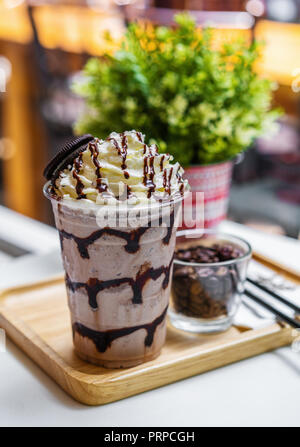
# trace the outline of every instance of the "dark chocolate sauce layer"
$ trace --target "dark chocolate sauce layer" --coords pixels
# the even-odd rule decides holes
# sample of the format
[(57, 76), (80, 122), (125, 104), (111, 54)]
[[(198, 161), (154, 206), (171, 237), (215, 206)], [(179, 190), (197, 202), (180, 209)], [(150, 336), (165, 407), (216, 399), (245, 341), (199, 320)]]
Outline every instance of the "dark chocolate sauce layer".
[[(65, 230), (59, 230), (61, 245), (63, 250), (63, 239), (69, 239), (73, 240), (77, 245), (80, 254), (83, 259), (89, 259), (88, 247), (104, 235), (110, 235), (118, 237), (124, 239), (127, 243), (125, 246), (125, 250), (129, 253), (136, 253), (139, 249), (140, 240), (143, 235), (151, 227), (150, 226), (146, 227), (141, 227), (137, 229), (130, 232), (121, 231), (116, 229), (110, 228), (105, 228), (98, 230), (94, 232), (90, 235), (82, 238), (74, 235), (74, 234), (66, 232)], [(170, 224), (167, 228), (167, 233), (163, 240), (164, 245), (170, 244), (169, 243), (174, 225), (175, 216), (174, 215), (174, 209), (170, 215)], [(128, 190), (126, 194), (129, 194)]]
[(102, 281), (96, 278), (91, 278), (86, 282), (75, 282), (70, 279), (68, 275), (66, 275), (66, 285), (73, 293), (81, 288), (85, 289), (89, 299), (89, 303), (92, 309), (98, 309), (97, 298), (98, 293), (106, 289), (119, 286), (123, 284), (128, 284), (132, 289), (133, 294), (132, 303), (135, 304), (140, 304), (143, 302), (142, 297), (143, 289), (148, 280), (157, 280), (161, 275), (165, 275), (162, 285), (163, 289), (167, 289), (170, 278), (170, 272), (173, 262), (173, 258), (168, 266), (162, 266), (158, 268), (148, 267), (147, 263), (142, 266), (135, 279), (126, 277), (124, 278), (117, 278), (110, 280)]
[(171, 238), (174, 225), (175, 218), (174, 211), (172, 211), (172, 213), (170, 215), (170, 224), (167, 228), (167, 233), (165, 237), (163, 239), (163, 243), (166, 245), (168, 245), (170, 241), (170, 237)]
[(89, 259), (88, 247), (104, 235), (110, 235), (118, 237), (124, 239), (127, 243), (125, 246), (125, 250), (129, 253), (136, 253), (139, 249), (140, 238), (147, 231), (149, 227), (142, 227), (134, 231), (128, 232), (122, 231), (115, 229), (109, 228), (105, 228), (98, 230), (94, 232), (90, 235), (82, 238), (74, 235), (74, 234), (66, 232), (65, 230), (59, 230), (61, 245), (63, 244), (63, 239), (70, 239), (74, 240), (77, 245), (81, 257), (85, 259)]
[(76, 332), (83, 337), (86, 337), (93, 341), (98, 351), (102, 353), (106, 351), (108, 347), (110, 347), (112, 342), (118, 338), (125, 336), (142, 329), (145, 329), (147, 334), (144, 342), (146, 347), (150, 347), (152, 345), (156, 329), (164, 320), (166, 315), (168, 306), (167, 306), (161, 315), (154, 320), (150, 323), (140, 325), (131, 327), (126, 327), (119, 329), (115, 329), (103, 332), (96, 331), (89, 328), (77, 322), (73, 324), (73, 337)]

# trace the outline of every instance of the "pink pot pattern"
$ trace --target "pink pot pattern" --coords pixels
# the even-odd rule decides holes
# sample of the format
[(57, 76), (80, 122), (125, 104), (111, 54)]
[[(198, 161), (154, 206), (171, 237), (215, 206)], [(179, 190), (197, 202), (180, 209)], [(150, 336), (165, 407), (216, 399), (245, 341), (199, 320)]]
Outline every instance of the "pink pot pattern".
[[(204, 193), (204, 224), (205, 228), (210, 228), (215, 226), (226, 217), (228, 206), (229, 195), (232, 173), (233, 162), (229, 161), (227, 162), (202, 166), (195, 166), (185, 169), (185, 177), (188, 181), (191, 187), (192, 193), (199, 192)], [(199, 227), (203, 225), (203, 221), (195, 223)], [(193, 206), (195, 206), (195, 194), (193, 194)], [(188, 204), (184, 204), (185, 207), (192, 206)], [(203, 201), (203, 197), (197, 200)]]

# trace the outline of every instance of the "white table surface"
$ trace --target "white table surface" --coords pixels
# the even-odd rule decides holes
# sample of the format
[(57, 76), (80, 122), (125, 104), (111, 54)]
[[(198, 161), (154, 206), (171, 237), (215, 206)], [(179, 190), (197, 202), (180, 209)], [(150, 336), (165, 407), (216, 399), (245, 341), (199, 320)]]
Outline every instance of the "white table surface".
[[(231, 365), (114, 403), (99, 407), (88, 407), (76, 402), (71, 398), (18, 348), (8, 339), (6, 353), (0, 353), (0, 426), (152, 426), (300, 426), (300, 353), (296, 353), (287, 347)], [(15, 260), (7, 259), (0, 261), (0, 289), (8, 286), (46, 277), (61, 271), (61, 266), (59, 256), (57, 235), (53, 229), (15, 214), (0, 207), (0, 238), (18, 242), (35, 253)], [(287, 257), (290, 249), (294, 254), (299, 253), (299, 242), (276, 236), (263, 238), (260, 233), (226, 221), (222, 226), (224, 230), (247, 237), (255, 247), (257, 243), (261, 249), (284, 253)]]

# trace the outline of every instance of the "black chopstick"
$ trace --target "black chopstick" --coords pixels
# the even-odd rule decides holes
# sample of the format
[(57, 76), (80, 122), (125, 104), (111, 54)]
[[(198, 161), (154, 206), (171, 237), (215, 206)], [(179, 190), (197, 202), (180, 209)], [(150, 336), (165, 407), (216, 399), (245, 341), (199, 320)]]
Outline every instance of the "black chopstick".
[(247, 289), (245, 289), (244, 294), (251, 299), (259, 304), (264, 307), (272, 313), (276, 315), (282, 320), (286, 322), (290, 325), (295, 328), (300, 328), (300, 321), (298, 321), (284, 314), (280, 311), (271, 305), (255, 295)]
[(300, 314), (300, 307), (292, 303), (286, 299), (282, 296), (270, 289), (256, 281), (252, 280), (251, 278), (247, 277), (247, 281), (249, 282), (258, 288), (262, 290), (268, 294), (275, 298), (282, 303), (294, 310), (295, 312)]

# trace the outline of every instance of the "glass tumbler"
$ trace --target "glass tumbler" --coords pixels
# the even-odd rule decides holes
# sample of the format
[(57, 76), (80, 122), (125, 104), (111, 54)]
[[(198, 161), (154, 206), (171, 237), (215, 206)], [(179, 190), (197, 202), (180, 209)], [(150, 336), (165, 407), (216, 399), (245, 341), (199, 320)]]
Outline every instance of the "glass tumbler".
[(171, 323), (175, 328), (198, 333), (221, 332), (226, 330), (232, 325), (234, 317), (240, 304), (245, 282), (248, 263), (251, 257), (252, 250), (249, 244), (241, 238), (214, 230), (202, 230), (196, 229), (177, 232), (176, 248), (185, 250), (197, 246), (212, 247), (216, 245), (229, 245), (239, 250), (240, 256), (234, 259), (220, 262), (212, 262), (206, 263), (192, 262), (176, 259), (176, 252), (174, 263), (172, 287), (170, 308), (168, 312)]

